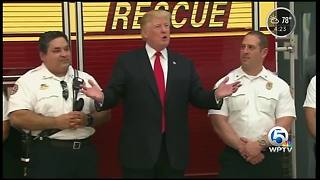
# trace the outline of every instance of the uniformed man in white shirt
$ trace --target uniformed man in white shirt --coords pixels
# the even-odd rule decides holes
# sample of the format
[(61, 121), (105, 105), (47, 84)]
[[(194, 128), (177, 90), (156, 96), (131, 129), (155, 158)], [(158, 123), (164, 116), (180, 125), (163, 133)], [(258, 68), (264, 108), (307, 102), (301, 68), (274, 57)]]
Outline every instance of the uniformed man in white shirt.
[[(225, 177), (248, 178), (253, 177), (257, 178), (278, 177), (282, 177), (281, 168), (281, 153), (270, 153), (266, 148), (271, 145), (267, 137), (268, 132), (272, 127), (279, 126), (284, 127), (289, 133), (292, 123), (296, 116), (295, 112), (294, 101), (290, 93), (290, 89), (287, 83), (263, 67), (263, 62), (268, 52), (268, 44), (267, 39), (263, 33), (256, 31), (252, 31), (245, 35), (241, 45), (240, 54), (241, 66), (230, 72), (227, 76), (230, 82), (241, 81), (242, 86), (238, 90), (229, 97), (225, 97), (222, 105), (221, 110), (209, 110), (208, 114), (215, 131), (227, 146), (220, 156), (221, 170), (218, 177)], [(225, 77), (217, 81), (217, 86)]]
[(32, 141), (30, 147), (30, 162), (28, 166), (27, 176), (31, 178), (93, 178), (97, 177), (97, 156), (95, 146), (90, 142), (90, 138), (95, 132), (94, 127), (110, 119), (110, 110), (96, 112), (93, 100), (78, 92), (83, 84), (88, 84), (88, 79), (96, 82), (92, 76), (84, 72), (78, 71), (72, 68), (71, 50), (67, 36), (63, 32), (57, 31), (49, 31), (41, 35), (39, 41), (39, 48), (42, 64), (38, 67), (27, 72), (18, 79), (13, 87), (9, 101), (9, 105), (8, 112), (12, 125), (27, 132), (31, 131)]
[(312, 137), (316, 138), (316, 76), (314, 76), (311, 80), (308, 86), (307, 91), (306, 98), (303, 106), (304, 108), (305, 117), (307, 122), (307, 125), (310, 135), (311, 133)]

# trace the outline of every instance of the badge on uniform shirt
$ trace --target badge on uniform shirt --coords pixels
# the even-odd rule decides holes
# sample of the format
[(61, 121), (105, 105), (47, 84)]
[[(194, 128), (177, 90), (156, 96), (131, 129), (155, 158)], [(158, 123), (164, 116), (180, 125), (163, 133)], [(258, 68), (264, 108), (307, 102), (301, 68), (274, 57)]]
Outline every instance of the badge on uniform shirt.
[(9, 93), (10, 91), (10, 95), (11, 95), (15, 94), (18, 90), (18, 85), (16, 84), (15, 83), (11, 89), (10, 87)]
[(48, 85), (46, 84), (41, 84), (40, 86), (40, 90), (44, 90), (48, 89)]
[(273, 83), (269, 81), (266, 83), (266, 89), (271, 90), (273, 85)]

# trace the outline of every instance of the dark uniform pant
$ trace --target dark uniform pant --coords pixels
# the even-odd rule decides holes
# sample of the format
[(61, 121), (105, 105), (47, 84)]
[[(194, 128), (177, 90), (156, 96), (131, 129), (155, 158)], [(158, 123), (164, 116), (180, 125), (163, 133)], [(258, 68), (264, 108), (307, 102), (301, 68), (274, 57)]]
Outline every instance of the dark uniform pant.
[(253, 165), (248, 162), (241, 156), (239, 152), (227, 146), (222, 153), (219, 160), (221, 165), (221, 170), (219, 174), (218, 178), (283, 178), (282, 167), (282, 152), (274, 152), (272, 153), (268, 151), (268, 148), (264, 153), (264, 157), (263, 161), (258, 164)]
[(28, 178), (97, 178), (97, 154), (95, 146), (91, 142), (81, 143), (76, 143), (74, 146), (72, 142), (67, 143), (64, 141), (56, 140), (52, 142), (49, 140), (33, 140), (31, 146), (31, 161), (28, 166)]
[(3, 143), (3, 156), (2, 162), (3, 160), (2, 166), (3, 178), (15, 178), (19, 179), (23, 177), (23, 169), (22, 164), (20, 160), (21, 152), (21, 135), (19, 131), (12, 127), (10, 127), (10, 131), (8, 139)]

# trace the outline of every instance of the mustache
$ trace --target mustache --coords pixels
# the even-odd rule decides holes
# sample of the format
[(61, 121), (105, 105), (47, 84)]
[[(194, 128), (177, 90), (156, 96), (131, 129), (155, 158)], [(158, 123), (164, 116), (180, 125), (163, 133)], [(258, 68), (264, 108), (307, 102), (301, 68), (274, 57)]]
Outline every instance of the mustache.
[(71, 59), (62, 59), (59, 61), (71, 64), (72, 60), (71, 62)]

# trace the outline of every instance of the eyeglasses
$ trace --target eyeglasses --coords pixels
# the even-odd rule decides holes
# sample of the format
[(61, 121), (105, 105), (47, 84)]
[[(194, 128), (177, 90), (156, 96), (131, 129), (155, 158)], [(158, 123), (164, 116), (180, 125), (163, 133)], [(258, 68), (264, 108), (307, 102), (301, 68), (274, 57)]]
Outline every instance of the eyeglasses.
[(60, 81), (60, 82), (62, 89), (62, 95), (65, 100), (67, 100), (69, 95), (68, 86), (67, 88), (67, 83), (64, 81)]

